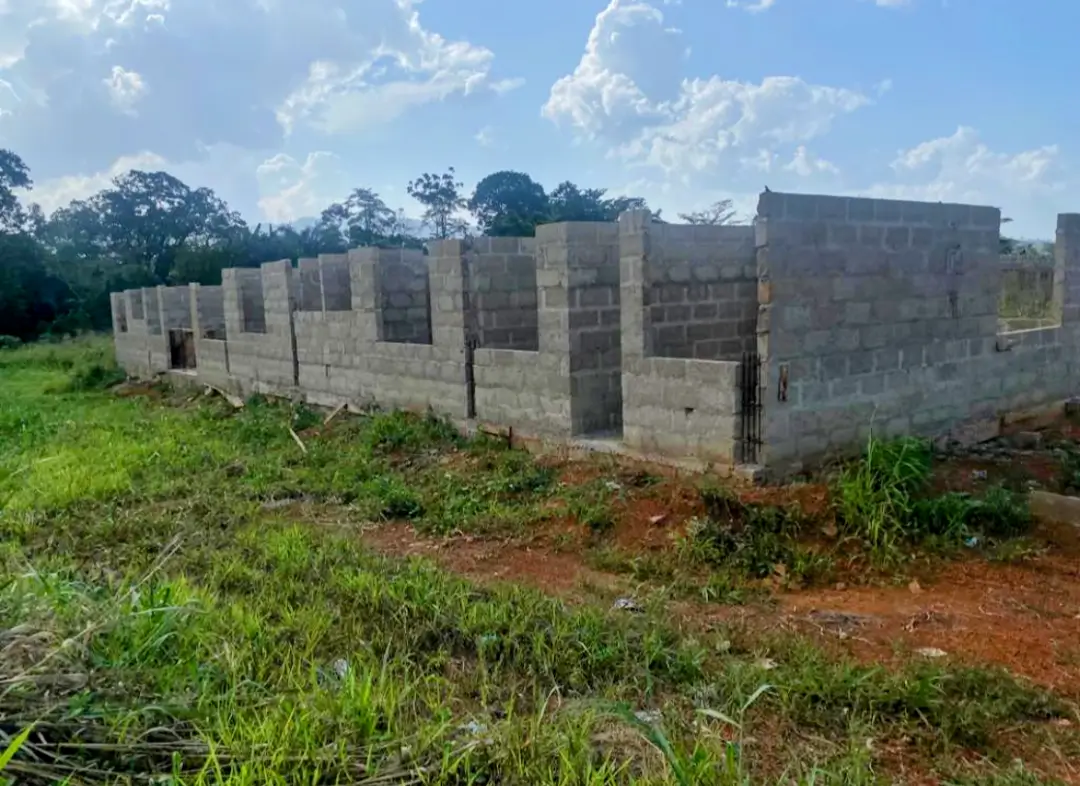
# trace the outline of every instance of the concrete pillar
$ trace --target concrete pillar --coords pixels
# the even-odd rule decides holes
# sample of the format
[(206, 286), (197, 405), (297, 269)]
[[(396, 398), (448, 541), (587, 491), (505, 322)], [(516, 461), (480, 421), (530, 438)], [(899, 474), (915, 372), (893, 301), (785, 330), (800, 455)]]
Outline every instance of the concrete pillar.
[(648, 284), (646, 278), (646, 267), (650, 250), (651, 213), (645, 209), (624, 212), (619, 218), (620, 286), (622, 364), (624, 368), (645, 358), (653, 355), (652, 346), (651, 315), (646, 305), (646, 295)]
[(576, 222), (544, 225), (537, 228), (537, 284), (539, 292), (539, 347), (541, 353), (565, 357), (568, 375), (572, 435), (615, 432), (621, 428), (622, 416), (619, 266), (619, 227), (616, 223)]
[(464, 257), (468, 250), (465, 241), (453, 239), (431, 243), (428, 256), (432, 343), (450, 352), (464, 354), (467, 324), (464, 270)]
[(1063, 323), (1080, 323), (1080, 214), (1058, 214), (1055, 244), (1055, 260), (1053, 304), (1056, 313), (1062, 315)]
[(380, 249), (369, 247), (351, 249), (348, 253), (352, 310), (354, 315), (354, 323), (361, 341), (367, 344), (380, 340), (380, 327), (381, 321), (379, 313), (380, 303), (378, 287), (378, 266)]

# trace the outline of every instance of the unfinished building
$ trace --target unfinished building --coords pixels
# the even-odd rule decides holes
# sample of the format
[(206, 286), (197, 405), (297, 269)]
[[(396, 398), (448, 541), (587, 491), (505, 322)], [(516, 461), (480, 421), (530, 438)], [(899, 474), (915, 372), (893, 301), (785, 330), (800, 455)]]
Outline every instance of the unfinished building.
[(910, 434), (965, 441), (994, 436), (1006, 414), (1065, 401), (1080, 387), (1080, 214), (1059, 215), (1053, 262), (1014, 275), (1037, 282), (1038, 315), (1004, 317), (1003, 276), (1014, 270), (999, 257), (1000, 211), (989, 207), (765, 192), (753, 226), (674, 225), (656, 221), (645, 211), (626, 212), (617, 223), (562, 223), (539, 226), (535, 238), (476, 238), (430, 242), (427, 252), (374, 248), (224, 271), (221, 285), (131, 290), (111, 296), (118, 362), (135, 377), (167, 372), (242, 394), (261, 393), (301, 398), (317, 404), (433, 410), (459, 423), (501, 426), (520, 436), (569, 441), (658, 458), (710, 465), (723, 472), (743, 465), (784, 475), (834, 453), (857, 451), (872, 432), (888, 437)]

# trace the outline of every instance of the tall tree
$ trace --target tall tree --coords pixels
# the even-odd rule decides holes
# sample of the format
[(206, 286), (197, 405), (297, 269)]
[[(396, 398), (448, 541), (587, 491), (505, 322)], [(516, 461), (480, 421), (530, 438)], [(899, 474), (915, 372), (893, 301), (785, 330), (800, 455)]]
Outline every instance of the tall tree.
[(11, 151), (0, 149), (0, 335), (11, 335), (23, 339), (33, 338), (70, 313), (70, 292), (65, 282), (49, 268), (46, 250), (33, 234), (42, 219), (41, 209), (35, 204), (28, 210), (23, 207), (15, 191), (32, 187), (29, 169), (20, 157)]
[(705, 210), (688, 213), (678, 213), (680, 219), (689, 224), (710, 225), (725, 225), (735, 223), (736, 211), (732, 208), (733, 202), (728, 198), (714, 203)]
[(116, 262), (141, 266), (153, 281), (160, 283), (166, 281), (177, 251), (183, 244), (216, 246), (241, 234), (245, 225), (241, 218), (208, 188), (192, 189), (169, 173), (133, 170), (114, 179), (113, 186), (90, 198), (85, 209), (80, 206), (79, 215), (83, 218), (95, 217), (98, 227), (87, 231), (88, 236), (97, 234), (97, 241)]
[(487, 176), (478, 183), (468, 203), (468, 209), (475, 215), (482, 233), (491, 236), (533, 236), (537, 225), (547, 220), (549, 209), (548, 198), (542, 186), (525, 173), (513, 171), (499, 171)]
[(385, 240), (391, 232), (396, 217), (394, 211), (389, 208), (376, 192), (367, 188), (355, 188), (345, 202), (350, 232), (350, 244), (355, 245), (376, 245)]
[(32, 185), (28, 167), (19, 156), (10, 150), (0, 149), (0, 231), (12, 232), (21, 229), (25, 216), (23, 209), (15, 193), (15, 189), (30, 189)]
[(606, 198), (606, 189), (581, 188), (570, 181), (563, 181), (548, 195), (550, 221), (615, 221), (623, 211), (635, 209), (647, 209), (646, 199), (636, 197), (626, 197)]
[(439, 239), (449, 238), (464, 231), (464, 223), (454, 214), (465, 207), (465, 200), (461, 195), (462, 183), (456, 180), (455, 168), (450, 167), (447, 172), (441, 175), (426, 173), (407, 184), (407, 193), (426, 207), (422, 219), (432, 230), (434, 236)]

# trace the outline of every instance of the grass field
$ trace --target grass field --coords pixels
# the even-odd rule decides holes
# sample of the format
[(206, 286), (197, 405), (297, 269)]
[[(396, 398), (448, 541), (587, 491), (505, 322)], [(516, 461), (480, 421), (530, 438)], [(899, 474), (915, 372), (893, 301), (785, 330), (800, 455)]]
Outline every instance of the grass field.
[[(219, 398), (149, 388), (138, 395), (116, 395), (108, 341), (87, 341), (0, 351), (0, 742), (2, 775), (17, 783), (302, 784), (786, 784), (953, 783), (1032, 784), (1052, 781), (1056, 762), (1080, 760), (1079, 719), (1072, 701), (999, 672), (925, 660), (893, 668), (850, 662), (793, 633), (759, 636), (738, 625), (695, 625), (650, 603), (639, 614), (561, 600), (520, 586), (473, 585), (426, 562), (379, 557), (365, 548), (360, 531), (373, 523), (408, 520), (426, 534), (522, 532), (553, 515), (571, 515), (585, 527), (608, 526), (591, 484), (568, 488), (545, 463), (491, 442), (464, 440), (439, 420), (397, 413), (338, 417), (324, 428), (324, 413), (256, 399), (238, 411)], [(882, 538), (892, 537), (888, 510), (875, 525)], [(319, 515), (296, 518), (290, 500)]]

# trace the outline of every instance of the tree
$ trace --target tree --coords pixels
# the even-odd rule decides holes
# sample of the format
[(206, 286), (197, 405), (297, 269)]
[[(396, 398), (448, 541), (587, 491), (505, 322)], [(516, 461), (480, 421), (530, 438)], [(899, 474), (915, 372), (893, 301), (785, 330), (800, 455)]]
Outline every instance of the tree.
[(41, 223), (42, 215), (39, 205), (32, 205), (29, 210), (24, 209), (14, 190), (32, 188), (28, 167), (19, 156), (8, 150), (0, 149), (0, 335), (11, 335), (23, 339), (33, 338), (69, 312), (70, 293), (65, 283), (48, 268), (46, 250), (32, 233)]
[(647, 209), (646, 199), (636, 197), (627, 197), (605, 198), (606, 189), (582, 189), (570, 181), (565, 181), (557, 186), (548, 196), (550, 221), (615, 221), (622, 212), (635, 209)]
[(707, 210), (678, 214), (679, 218), (686, 223), (702, 225), (724, 225), (738, 223), (735, 219), (736, 213), (732, 206), (733, 202), (729, 199), (715, 201)]
[(97, 236), (97, 242), (104, 252), (120, 264), (130, 264), (142, 267), (154, 283), (165, 283), (177, 250), (186, 244), (210, 247), (242, 236), (245, 223), (209, 188), (192, 189), (169, 173), (133, 170), (114, 179), (112, 187), (88, 199), (86, 209), (80, 208), (81, 217), (88, 218), (94, 213), (99, 228), (88, 233)]
[(25, 340), (35, 338), (71, 312), (71, 294), (67, 284), (46, 266), (46, 251), (33, 237), (25, 233), (12, 233), (0, 231), (0, 335), (10, 335)]
[(548, 198), (542, 186), (526, 174), (513, 171), (499, 171), (487, 176), (478, 183), (468, 203), (468, 209), (475, 215), (482, 233), (491, 236), (533, 236), (537, 225), (547, 219), (549, 211)]
[(395, 212), (389, 208), (375, 191), (365, 188), (356, 188), (346, 200), (345, 205), (350, 233), (350, 243), (355, 246), (364, 245), (376, 245), (385, 240), (390, 233), (396, 218)]
[(465, 207), (465, 201), (461, 195), (462, 183), (457, 181), (454, 167), (450, 167), (447, 172), (441, 175), (425, 173), (415, 180), (407, 183), (407, 192), (425, 207), (423, 222), (431, 228), (436, 239), (445, 239), (464, 232), (464, 222), (454, 217), (455, 212)]
[(14, 189), (30, 189), (32, 185), (28, 167), (19, 156), (10, 150), (0, 149), (0, 231), (14, 232), (21, 229), (25, 216), (19, 201)]

